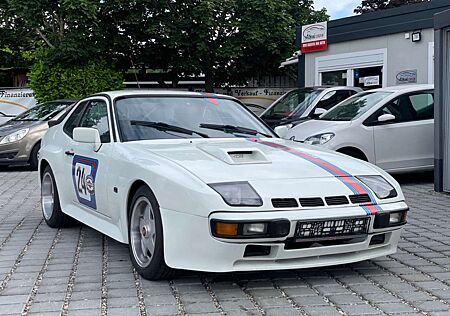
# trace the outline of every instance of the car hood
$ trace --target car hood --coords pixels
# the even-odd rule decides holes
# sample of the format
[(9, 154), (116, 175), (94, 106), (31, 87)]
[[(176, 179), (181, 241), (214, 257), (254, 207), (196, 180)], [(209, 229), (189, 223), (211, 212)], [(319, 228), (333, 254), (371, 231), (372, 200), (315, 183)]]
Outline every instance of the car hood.
[[(374, 167), (367, 163), (333, 152), (314, 147), (280, 139), (237, 139), (210, 139), (206, 140), (140, 141), (124, 143), (127, 152), (134, 157), (139, 157), (140, 163), (144, 163), (151, 154), (157, 155), (173, 162), (185, 169), (206, 183), (263, 180), (296, 179), (331, 177), (336, 175), (329, 171), (339, 169), (351, 175), (369, 175), (380, 174)], [(316, 162), (328, 164), (328, 169)]]
[(293, 136), (296, 141), (304, 141), (306, 138), (323, 133), (332, 132), (334, 133), (347, 128), (352, 125), (352, 121), (336, 121), (314, 120), (310, 120), (296, 126), (289, 130), (289, 131), (285, 138), (288, 139), (292, 139)]
[(2, 125), (0, 125), (0, 138), (1, 138), (17, 131), (23, 129), (27, 128), (31, 128), (42, 124), (47, 122), (39, 121), (15, 121), (11, 120)]

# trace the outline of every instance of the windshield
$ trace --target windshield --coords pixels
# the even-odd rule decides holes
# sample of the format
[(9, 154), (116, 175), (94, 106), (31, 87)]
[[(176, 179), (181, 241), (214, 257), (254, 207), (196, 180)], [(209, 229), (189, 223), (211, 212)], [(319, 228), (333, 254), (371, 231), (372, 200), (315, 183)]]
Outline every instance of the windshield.
[(28, 110), (14, 118), (13, 120), (18, 121), (47, 121), (53, 118), (63, 110), (73, 103), (72, 101), (65, 101), (60, 102), (49, 102), (40, 104)]
[(263, 119), (278, 118), (280, 119), (291, 116), (301, 116), (316, 99), (321, 93), (324, 90), (322, 89), (302, 88), (304, 89), (297, 89), (289, 92), (285, 95), (272, 107), (262, 116)]
[(241, 137), (275, 137), (272, 131), (257, 119), (242, 106), (233, 100), (201, 97), (164, 97), (138, 96), (119, 99), (115, 102), (115, 106), (121, 135), (123, 141), (189, 138), (218, 138)]
[(352, 97), (342, 102), (333, 108), (328, 112), (319, 118), (319, 120), (340, 121), (350, 121), (358, 118), (361, 116), (378, 103), (385, 98), (389, 96), (393, 92), (363, 92)]

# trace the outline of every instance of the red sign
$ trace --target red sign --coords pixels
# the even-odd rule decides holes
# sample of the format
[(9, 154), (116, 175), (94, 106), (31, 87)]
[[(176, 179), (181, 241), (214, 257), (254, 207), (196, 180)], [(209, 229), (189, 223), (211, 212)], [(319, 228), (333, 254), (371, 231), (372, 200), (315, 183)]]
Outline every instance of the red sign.
[(327, 49), (327, 22), (318, 23), (304, 26), (302, 28), (302, 38), (301, 51), (304, 55), (304, 53), (308, 53), (322, 51)]
[(326, 50), (328, 46), (326, 40), (319, 40), (321, 41), (316, 41), (302, 44), (301, 49), (302, 54), (307, 53), (322, 51)]

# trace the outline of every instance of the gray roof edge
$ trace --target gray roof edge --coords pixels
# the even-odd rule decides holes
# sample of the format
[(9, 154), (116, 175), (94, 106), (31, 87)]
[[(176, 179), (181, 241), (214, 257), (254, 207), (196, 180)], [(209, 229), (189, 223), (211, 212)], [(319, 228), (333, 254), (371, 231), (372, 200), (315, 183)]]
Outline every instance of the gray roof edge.
[(450, 9), (436, 14), (435, 13), (434, 20), (434, 28), (437, 29), (446, 28), (450, 26)]

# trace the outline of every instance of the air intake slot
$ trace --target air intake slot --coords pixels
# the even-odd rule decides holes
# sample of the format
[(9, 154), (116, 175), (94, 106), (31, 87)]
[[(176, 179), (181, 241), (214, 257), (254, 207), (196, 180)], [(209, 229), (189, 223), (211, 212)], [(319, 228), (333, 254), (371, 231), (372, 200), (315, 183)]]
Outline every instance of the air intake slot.
[(329, 197), (325, 197), (325, 202), (326, 200), (327, 205), (332, 206), (342, 205), (346, 205), (350, 203), (349, 202), (346, 196), (331, 196)]
[(349, 196), (350, 200), (353, 204), (359, 204), (370, 203), (372, 202), (368, 194), (361, 194), (359, 195), (353, 195)]
[(272, 204), (274, 208), (295, 208), (299, 206), (295, 198), (275, 198), (273, 199), (272, 200)]
[(271, 163), (263, 152), (259, 148), (253, 147), (248, 146), (247, 142), (243, 144), (230, 143), (226, 143), (213, 145), (200, 144), (196, 146), (204, 152), (228, 164), (233, 165), (258, 164), (269, 164)]
[(319, 197), (314, 197), (312, 198), (301, 198), (299, 199), (301, 207), (318, 207), (323, 206), (325, 205), (323, 200)]

